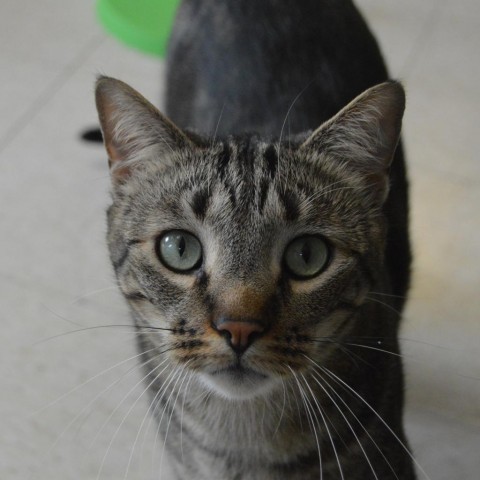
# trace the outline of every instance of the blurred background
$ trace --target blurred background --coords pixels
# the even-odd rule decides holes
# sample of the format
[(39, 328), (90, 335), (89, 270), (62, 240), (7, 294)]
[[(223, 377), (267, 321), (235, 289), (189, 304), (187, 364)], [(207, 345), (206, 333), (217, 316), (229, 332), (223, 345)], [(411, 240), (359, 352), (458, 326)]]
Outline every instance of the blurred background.
[[(130, 324), (124, 303), (117, 293), (105, 246), (105, 211), (109, 201), (109, 181), (106, 158), (101, 145), (83, 143), (78, 136), (84, 128), (97, 125), (92, 91), (95, 76), (101, 72), (124, 80), (161, 107), (164, 66), (160, 59), (129, 49), (105, 33), (96, 18), (94, 0), (67, 2), (60, 0), (2, 0), (0, 6), (1, 83), (0, 96), (0, 319), (0, 478), (12, 480), (41, 479), (154, 479), (162, 445), (155, 441), (155, 433), (136, 363), (132, 329), (95, 327), (111, 324)], [(378, 39), (393, 77), (405, 82), (408, 97), (404, 134), (411, 185), (412, 234), (415, 258), (413, 283), (401, 333), (406, 369), (407, 429), (416, 458), (432, 480), (478, 480), (480, 435), (480, 161), (478, 150), (480, 115), (480, 3), (476, 0), (356, 0)]]

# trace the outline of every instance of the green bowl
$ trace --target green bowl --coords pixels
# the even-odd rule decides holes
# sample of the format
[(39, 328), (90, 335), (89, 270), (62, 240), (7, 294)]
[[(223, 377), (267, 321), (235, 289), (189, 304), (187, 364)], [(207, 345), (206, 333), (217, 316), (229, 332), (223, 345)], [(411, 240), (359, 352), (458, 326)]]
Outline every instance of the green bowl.
[(176, 11), (180, 0), (97, 0), (97, 14), (100, 22), (106, 30), (126, 44), (147, 53), (163, 57), (165, 56), (171, 30)]

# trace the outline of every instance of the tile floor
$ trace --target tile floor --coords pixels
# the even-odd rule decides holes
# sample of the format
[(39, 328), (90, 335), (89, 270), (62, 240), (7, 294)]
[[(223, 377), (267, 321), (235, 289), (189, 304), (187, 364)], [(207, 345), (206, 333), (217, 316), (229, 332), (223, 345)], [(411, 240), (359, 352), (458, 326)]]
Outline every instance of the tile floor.
[[(152, 468), (159, 461), (152, 441), (155, 426), (146, 422), (147, 434), (136, 437), (147, 408), (143, 396), (138, 402), (138, 373), (128, 358), (135, 355), (129, 331), (92, 330), (62, 335), (68, 331), (110, 322), (128, 322), (126, 312), (115, 289), (104, 242), (104, 211), (108, 203), (108, 174), (104, 155), (99, 147), (82, 144), (77, 137), (82, 128), (96, 124), (92, 93), (95, 74), (106, 73), (129, 82), (155, 102), (161, 96), (162, 63), (125, 48), (104, 34), (95, 20), (92, 0), (82, 2), (2, 0), (0, 9), (1, 80), (0, 99), (0, 231), (0, 314), (2, 326), (0, 341), (0, 477), (11, 480), (44, 479), (153, 479)], [(416, 457), (432, 480), (477, 480), (479, 471), (480, 423), (480, 214), (480, 164), (477, 149), (480, 114), (480, 3), (476, 0), (358, 0), (359, 5), (379, 39), (393, 76), (404, 81), (409, 95), (404, 129), (412, 184), (412, 230), (416, 256), (414, 282), (402, 332), (407, 371), (407, 426)], [(121, 365), (96, 378), (98, 373), (123, 360)]]

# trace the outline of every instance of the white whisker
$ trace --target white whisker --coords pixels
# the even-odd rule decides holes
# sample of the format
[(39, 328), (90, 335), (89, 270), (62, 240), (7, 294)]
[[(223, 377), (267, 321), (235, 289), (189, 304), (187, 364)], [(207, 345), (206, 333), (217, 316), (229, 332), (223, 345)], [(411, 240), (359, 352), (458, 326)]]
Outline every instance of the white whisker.
[(173, 415), (175, 408), (176, 403), (177, 403), (182, 386), (184, 382), (188, 375), (188, 371), (184, 371), (192, 360), (188, 360), (182, 368), (178, 375), (178, 378), (172, 388), (172, 392), (168, 400), (166, 405), (168, 405), (170, 401), (171, 396), (175, 390), (178, 383), (181, 380), (175, 399), (172, 406), (171, 405), (171, 410), (169, 418), (167, 424), (162, 452), (160, 459), (160, 465), (159, 467), (160, 475), (162, 474), (164, 455), (170, 426)]
[(318, 402), (314, 393), (307, 381), (304, 375), (301, 372), (300, 375), (311, 394), (311, 395), (324, 424), (333, 449), (339, 470), (340, 476), (342, 480), (344, 480), (344, 476), (337, 450), (332, 436), (322, 409)]
[(81, 388), (85, 386), (101, 376), (128, 362), (138, 358), (156, 349), (156, 347), (140, 353), (130, 357), (115, 364), (103, 370), (99, 373), (90, 378), (68, 391), (63, 394), (53, 401), (42, 407), (29, 415), (30, 418), (55, 405), (70, 394), (74, 393)]
[(307, 396), (303, 389), (299, 380), (296, 374), (292, 368), (288, 365), (286, 365), (293, 375), (297, 384), (307, 415), (313, 433), (316, 441), (317, 448), (319, 460), (319, 468), (320, 480), (323, 480), (323, 472), (322, 459), (320, 447), (320, 443), (319, 439), (315, 425), (315, 420), (319, 427), (319, 423), (312, 406), (309, 401)]
[(385, 353), (402, 358), (402, 357), (406, 356), (395, 352), (394, 352), (376, 347), (354, 343), (343, 343), (346, 345), (358, 347), (377, 351)]
[[(157, 421), (157, 427), (154, 438), (154, 442), (153, 446), (151, 464), (153, 470), (154, 466), (154, 455), (157, 450), (157, 445), (160, 434), (161, 425), (162, 421), (170, 400), (174, 392), (174, 388), (170, 389), (170, 385), (175, 379), (178, 374), (177, 366), (170, 373), (163, 383), (161, 388), (158, 391), (162, 393), (156, 402), (156, 405), (153, 414), (152, 418), (155, 417)], [(161, 402), (164, 397), (169, 391), (170, 393), (166, 401), (161, 414), (160, 418), (158, 418), (156, 413)], [(163, 449), (162, 454), (161, 460), (163, 457)]]
[(111, 286), (96, 290), (88, 292), (77, 297), (69, 304), (73, 305), (85, 299), (103, 292), (114, 290), (116, 291), (118, 290), (118, 286), (114, 285), (115, 286)]
[(274, 431), (273, 435), (274, 437), (277, 433), (280, 427), (283, 417), (285, 409), (286, 403), (286, 389), (284, 380), (280, 377), (283, 389), (283, 400), (282, 407), (277, 426)]
[(366, 296), (368, 297), (364, 297), (369, 301), (374, 302), (383, 306), (397, 314), (400, 317), (402, 313), (387, 303), (381, 301), (377, 299), (373, 298)]
[[(159, 390), (150, 403), (148, 409), (144, 415), (140, 425), (131, 450), (127, 466), (125, 472), (124, 479), (128, 478), (128, 474), (133, 457), (136, 446), (144, 424), (147, 418), (151, 419), (150, 415), (152, 408), (155, 404), (157, 397), (161, 390)], [(143, 444), (142, 446), (142, 452), (143, 450)]]
[(215, 143), (219, 127), (224, 111), (225, 106), (225, 102), (224, 102), (221, 109), (219, 116), (214, 133), (213, 137), (212, 138), (211, 145), (212, 147)]
[[(152, 384), (156, 381), (168, 366), (168, 364), (161, 372), (156, 375), (153, 379), (143, 390), (130, 407), (122, 419), (119, 425), (115, 431), (110, 441), (98, 471), (97, 480), (99, 480), (107, 457), (115, 439), (124, 423), (139, 401), (148, 390)], [(169, 360), (165, 358), (162, 362), (151, 370), (134, 385), (124, 397), (114, 410), (111, 413), (95, 436), (93, 441), (90, 447), (94, 444), (96, 440), (114, 414), (120, 407), (132, 392), (152, 374)]]
[[(79, 413), (74, 416), (57, 436), (49, 448), (45, 455), (47, 457), (50, 455), (70, 428), (81, 418), (96, 401), (109, 391), (131, 373), (137, 370), (138, 366), (134, 365), (125, 372), (117, 379), (101, 391), (82, 408)], [(104, 371), (75, 388), (74, 391), (106, 372)], [(142, 363), (141, 366), (146, 365), (156, 357)], [(130, 358), (130, 360), (146, 353), (145, 351), (143, 353)], [(110, 370), (118, 366), (118, 364), (107, 370)], [(61, 397), (63, 397), (72, 392), (68, 392)], [(59, 399), (57, 399), (54, 403), (58, 403)], [(119, 363), (126, 363), (124, 361)]]
[(190, 384), (191, 381), (194, 375), (193, 373), (190, 373), (190, 376), (187, 382), (183, 396), (183, 400), (182, 404), (180, 420), (180, 445), (181, 451), (182, 461), (184, 461), (183, 440), (183, 424), (184, 412), (185, 402), (188, 395), (188, 391)]
[[(399, 479), (393, 467), (381, 449), (357, 416), (343, 399), (323, 376), (319, 372), (315, 370), (315, 374), (319, 377), (320, 380), (326, 384), (352, 415), (384, 459), (394, 475), (399, 480)], [(337, 403), (319, 381), (317, 378), (313, 377), (314, 379), (331, 400), (346, 422), (356, 439), (370, 467), (374, 476), (378, 480), (375, 470), (368, 456), (355, 431)]]
[(426, 479), (431, 480), (423, 468), (418, 462), (410, 451), (398, 436), (393, 430), (378, 413), (367, 401), (343, 380), (335, 374), (325, 367), (319, 365), (309, 357), (305, 356), (308, 360), (315, 364), (317, 367), (331, 378), (337, 383), (345, 388), (350, 392), (364, 404), (380, 421), (387, 429), (397, 441), (402, 448), (417, 466), (422, 473)]

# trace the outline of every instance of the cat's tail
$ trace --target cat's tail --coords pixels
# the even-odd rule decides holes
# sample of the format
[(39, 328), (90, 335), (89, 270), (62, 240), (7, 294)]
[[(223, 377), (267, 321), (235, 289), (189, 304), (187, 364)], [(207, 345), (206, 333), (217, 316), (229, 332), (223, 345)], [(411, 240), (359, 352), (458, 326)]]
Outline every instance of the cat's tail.
[(103, 142), (103, 138), (101, 130), (97, 127), (98, 128), (91, 128), (86, 130), (81, 133), (81, 136), (82, 140), (86, 141), (86, 142), (99, 143)]

